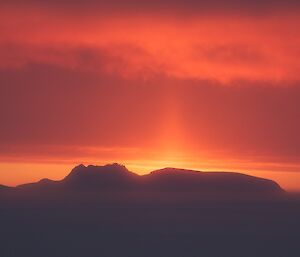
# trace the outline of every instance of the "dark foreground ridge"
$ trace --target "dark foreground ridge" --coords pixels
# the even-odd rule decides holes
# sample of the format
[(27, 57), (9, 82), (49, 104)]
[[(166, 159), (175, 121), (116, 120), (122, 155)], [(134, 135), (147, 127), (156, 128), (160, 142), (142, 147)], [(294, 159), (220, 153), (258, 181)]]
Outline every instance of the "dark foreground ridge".
[(10, 188), (10, 187), (2, 185), (0, 185), (0, 192), (2, 190), (6, 190)]
[(157, 257), (299, 257), (300, 249), (299, 242), (300, 220), (300, 197), (283, 191), (275, 182), (268, 180), (236, 173), (224, 172), (210, 173), (169, 168), (154, 171), (147, 175), (140, 176), (127, 170), (124, 166), (116, 164), (101, 166), (88, 166), (80, 165), (74, 168), (69, 175), (60, 181), (52, 181), (47, 179), (13, 188), (3, 188), (0, 193), (0, 256), (9, 257)]
[(153, 171), (146, 175), (140, 176), (128, 170), (125, 166), (116, 163), (103, 166), (88, 166), (80, 165), (76, 167), (61, 181), (53, 181), (48, 179), (44, 179), (36, 183), (27, 184), (19, 186), (18, 189), (50, 189), (96, 191), (133, 191), (172, 192), (194, 192), (239, 193), (281, 193), (283, 191), (279, 185), (273, 181), (266, 179), (251, 176), (239, 173), (227, 172), (205, 172), (190, 170), (171, 168), (166, 168)]

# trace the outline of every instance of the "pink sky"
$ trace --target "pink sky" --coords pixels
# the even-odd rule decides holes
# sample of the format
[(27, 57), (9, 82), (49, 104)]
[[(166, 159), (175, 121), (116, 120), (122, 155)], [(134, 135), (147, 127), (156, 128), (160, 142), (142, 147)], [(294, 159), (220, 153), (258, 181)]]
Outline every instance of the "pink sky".
[(245, 1), (241, 4), (236, 1), (181, 1), (95, 1), (42, 1), (13, 1), (1, 1), (0, 8), (0, 172), (0, 183), (13, 185), (46, 177), (58, 179), (67, 174), (72, 166), (80, 162), (99, 164), (110, 162), (122, 162), (134, 171), (142, 173), (166, 166), (173, 166), (209, 170), (233, 170), (274, 179), (287, 189), (300, 191), (300, 59), (299, 4), (294, 1)]

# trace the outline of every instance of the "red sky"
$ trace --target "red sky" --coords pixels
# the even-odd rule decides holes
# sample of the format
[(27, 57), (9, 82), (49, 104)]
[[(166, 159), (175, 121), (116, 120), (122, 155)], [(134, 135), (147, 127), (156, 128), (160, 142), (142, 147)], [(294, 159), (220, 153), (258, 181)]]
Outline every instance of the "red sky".
[(156, 168), (170, 166), (208, 170), (233, 170), (273, 179), (289, 190), (300, 190), (300, 45), (299, 18), (300, 4), (295, 1), (225, 1), (172, 1), (168, 0), (154, 1), (115, 0), (109, 1), (84, 0), (70, 1), (28, 1), (15, 0), (0, 2), (0, 183), (12, 185), (28, 182), (45, 177), (56, 179), (63, 177), (74, 164), (83, 163), (101, 164), (109, 162), (122, 162), (134, 171), (144, 173)]

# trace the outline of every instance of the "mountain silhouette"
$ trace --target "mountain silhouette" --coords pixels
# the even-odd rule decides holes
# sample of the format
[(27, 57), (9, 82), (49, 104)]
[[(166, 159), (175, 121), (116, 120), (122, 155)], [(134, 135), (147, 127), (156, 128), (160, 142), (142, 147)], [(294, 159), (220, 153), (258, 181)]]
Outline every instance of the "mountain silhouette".
[(299, 243), (300, 219), (300, 195), (287, 192), (283, 194), (280, 186), (271, 180), (230, 172), (205, 172), (172, 168), (166, 168), (153, 171), (146, 175), (138, 175), (128, 170), (125, 166), (118, 164), (109, 164), (104, 166), (80, 165), (74, 168), (66, 177), (59, 181), (45, 179), (6, 190), (1, 190), (0, 197), (1, 256), (60, 257), (64, 256), (81, 257), (141, 257), (163, 256), (168, 257), (196, 257), (200, 256), (211, 257), (298, 257), (300, 252)]
[(281, 192), (283, 191), (277, 183), (271, 180), (260, 178), (239, 173), (229, 172), (205, 172), (190, 170), (171, 168), (163, 168), (165, 169), (156, 170), (145, 176), (151, 183), (154, 187), (162, 190), (181, 191), (194, 191), (227, 192), (264, 192)]
[(91, 165), (87, 166), (81, 165), (75, 167), (65, 178), (60, 181), (54, 181), (47, 179), (43, 179), (36, 183), (24, 184), (17, 188), (46, 189), (60, 189), (94, 191), (136, 191), (140, 192), (144, 191), (159, 192), (209, 192), (216, 193), (220, 192), (229, 193), (279, 193), (283, 191), (277, 183), (271, 180), (251, 176), (239, 173), (229, 172), (205, 172), (190, 170), (171, 168), (166, 168), (153, 171), (146, 175), (138, 175), (128, 170), (125, 166), (115, 163), (102, 166), (95, 166)]
[(10, 188), (10, 187), (2, 185), (0, 185), (0, 190), (6, 190)]

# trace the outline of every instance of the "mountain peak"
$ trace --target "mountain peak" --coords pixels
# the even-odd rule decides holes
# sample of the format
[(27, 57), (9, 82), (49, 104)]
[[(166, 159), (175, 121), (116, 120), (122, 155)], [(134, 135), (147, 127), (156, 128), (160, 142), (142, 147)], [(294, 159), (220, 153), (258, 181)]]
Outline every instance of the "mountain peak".
[(0, 190), (9, 189), (10, 187), (0, 184)]
[(103, 166), (90, 165), (86, 166), (82, 164), (78, 165), (72, 169), (72, 170), (69, 175), (66, 176), (66, 179), (71, 178), (69, 177), (80, 176), (84, 174), (94, 173), (92, 174), (101, 173), (115, 173), (113, 174), (120, 173), (129, 173), (128, 169), (123, 165), (118, 163), (114, 163), (110, 164), (107, 164)]
[(203, 171), (198, 171), (194, 170), (184, 169), (170, 167), (166, 167), (164, 168), (152, 171), (150, 174), (151, 175), (188, 175), (201, 174), (202, 172)]
[(76, 166), (71, 170), (71, 172), (65, 177), (67, 178), (72, 176), (76, 176), (83, 172), (84, 172), (87, 167), (85, 165), (81, 164)]
[(203, 172), (194, 170), (173, 168), (169, 167), (153, 171), (149, 174), (140, 176), (128, 170), (124, 165), (117, 163), (112, 163), (101, 166), (90, 165), (86, 166), (82, 164), (75, 167), (63, 180), (55, 182), (45, 179), (36, 184), (40, 187), (52, 187), (69, 189), (95, 191), (104, 190), (112, 192), (122, 190), (134, 190), (139, 193), (142, 192), (196, 192), (201, 193), (205, 192), (216, 193), (273, 193), (284, 192), (276, 182), (269, 180), (239, 173), (229, 172)]
[(62, 181), (63, 184), (73, 187), (88, 188), (92, 188), (127, 187), (127, 184), (132, 182), (132, 178), (133, 179), (139, 176), (131, 172), (123, 165), (118, 163), (114, 163), (101, 166), (91, 165), (85, 166), (81, 164), (77, 166), (71, 171), (69, 175), (65, 177)]
[[(104, 168), (116, 171), (125, 172), (129, 172), (127, 168), (126, 169), (125, 165), (118, 163), (114, 163), (110, 164), (107, 164), (101, 167), (105, 167)], [(94, 166), (92, 167), (96, 167), (98, 166)], [(92, 165), (88, 166), (89, 167)]]
[(112, 164), (107, 164), (102, 166), (92, 165), (85, 166), (84, 164), (80, 164), (76, 166), (72, 169), (71, 173), (76, 172), (88, 172), (94, 170), (94, 171), (97, 170), (103, 169), (101, 170), (119, 171), (128, 172), (128, 169), (123, 165), (119, 163), (110, 163)]

